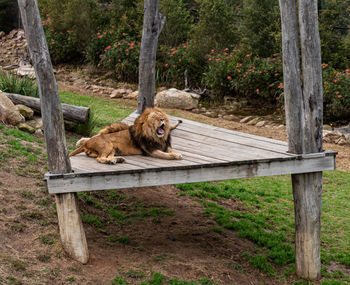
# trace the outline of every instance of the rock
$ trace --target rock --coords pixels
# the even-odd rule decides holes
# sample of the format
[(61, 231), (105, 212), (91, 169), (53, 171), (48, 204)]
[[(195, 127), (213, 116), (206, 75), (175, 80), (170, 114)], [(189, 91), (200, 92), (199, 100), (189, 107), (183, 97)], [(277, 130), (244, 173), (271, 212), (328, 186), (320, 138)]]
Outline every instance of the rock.
[(0, 121), (4, 122), (5, 124), (9, 124), (15, 126), (25, 121), (24, 117), (23, 117), (12, 102), (4, 93), (0, 91)]
[(343, 145), (347, 144), (347, 142), (345, 138), (343, 137), (342, 137), (338, 139), (335, 143), (339, 145)]
[(27, 124), (36, 129), (43, 129), (43, 122), (41, 117), (38, 117), (32, 120), (26, 121)]
[(30, 66), (20, 66), (17, 71), (17, 74), (23, 76), (28, 76), (30, 78), (34, 79), (36, 77), (34, 67)]
[(35, 131), (35, 135), (39, 137), (42, 137), (44, 135), (42, 130), (40, 129), (36, 129)]
[(323, 125), (323, 130), (332, 131), (333, 130), (331, 126), (326, 124)]
[(237, 117), (233, 115), (224, 115), (222, 118), (229, 121), (238, 121), (238, 117)]
[(201, 111), (197, 108), (191, 110), (192, 113), (199, 114), (200, 112)]
[(198, 108), (198, 104), (200, 96), (198, 94), (181, 91), (174, 88), (170, 88), (172, 89), (165, 90), (158, 93), (155, 98), (155, 106), (157, 106), (163, 108), (173, 108), (186, 110), (190, 110), (196, 108)]
[(127, 94), (132, 93), (132, 90), (130, 89), (118, 88), (120, 89), (114, 89), (111, 94), (110, 97), (111, 98), (122, 98), (124, 96), (129, 95)]
[(258, 121), (260, 122), (256, 123), (256, 127), (261, 127), (265, 126), (268, 122), (266, 121)]
[(203, 113), (207, 111), (208, 110), (204, 107), (202, 107), (198, 110), (202, 113)]
[(215, 112), (211, 112), (209, 111), (203, 114), (206, 116), (212, 118), (217, 118), (218, 116), (219, 115)]
[(19, 111), (21, 115), (23, 115), (26, 120), (30, 120), (33, 119), (34, 115), (34, 111), (30, 108), (24, 105), (18, 104), (20, 105), (16, 105), (17, 110)]
[(0, 39), (5, 36), (5, 32), (1, 31), (0, 32)]
[(13, 30), (7, 35), (7, 39), (11, 39), (15, 37), (14, 36), (17, 34), (17, 30)]
[(282, 124), (278, 126), (274, 129), (284, 129), (286, 127)]
[(247, 125), (256, 125), (259, 121), (260, 119), (261, 118), (257, 117), (253, 119), (248, 122)]
[(245, 123), (249, 121), (254, 117), (252, 116), (248, 116), (240, 120), (240, 123)]
[(35, 131), (35, 128), (34, 128), (28, 124), (24, 123), (20, 123), (19, 125), (18, 123), (18, 129), (29, 133), (35, 133), (36, 129)]
[(138, 91), (134, 91), (134, 92), (124, 95), (123, 98), (126, 99), (137, 100), (138, 98)]
[(343, 135), (339, 132), (331, 131), (333, 132), (328, 132), (323, 135), (323, 141), (327, 143), (334, 143), (338, 141), (342, 136)]

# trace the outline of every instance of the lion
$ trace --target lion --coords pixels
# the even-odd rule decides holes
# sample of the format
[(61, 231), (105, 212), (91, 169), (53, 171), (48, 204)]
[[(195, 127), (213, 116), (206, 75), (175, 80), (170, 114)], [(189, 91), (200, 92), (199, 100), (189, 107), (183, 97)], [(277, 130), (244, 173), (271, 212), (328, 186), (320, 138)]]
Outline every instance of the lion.
[(170, 131), (176, 128), (183, 121), (179, 120), (176, 124), (171, 125), (167, 115), (159, 108), (147, 108), (135, 121), (133, 125), (122, 123), (116, 123), (106, 127), (95, 136), (91, 138), (82, 138), (77, 143), (77, 149), (70, 153), (70, 157), (80, 153), (84, 152), (90, 157), (94, 157), (99, 163), (112, 164), (120, 163), (126, 160), (121, 156), (134, 155), (146, 155), (161, 159), (178, 160), (182, 159), (182, 155), (173, 151), (171, 147), (171, 140)]

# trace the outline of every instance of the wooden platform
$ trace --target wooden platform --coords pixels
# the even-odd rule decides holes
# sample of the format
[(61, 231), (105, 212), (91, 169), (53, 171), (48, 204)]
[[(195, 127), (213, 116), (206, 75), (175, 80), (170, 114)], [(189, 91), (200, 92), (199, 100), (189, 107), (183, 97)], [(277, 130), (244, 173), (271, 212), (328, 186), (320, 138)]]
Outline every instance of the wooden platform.
[[(192, 182), (221, 180), (286, 174), (305, 173), (335, 169), (335, 160), (336, 152), (327, 151), (320, 153), (305, 155), (296, 155), (287, 153), (287, 143), (267, 138), (216, 127), (184, 119), (180, 119), (184, 122), (177, 129), (172, 132), (172, 145), (175, 150), (183, 155), (183, 160), (164, 160), (139, 155), (126, 157), (126, 162), (122, 164), (112, 165), (101, 164), (83, 154), (72, 157), (71, 162), (74, 173), (59, 175), (47, 173), (46, 177), (49, 194), (85, 191), (161, 185)], [(136, 117), (135, 112), (123, 121), (132, 123)], [(170, 116), (171, 121), (175, 122), (178, 118)]]

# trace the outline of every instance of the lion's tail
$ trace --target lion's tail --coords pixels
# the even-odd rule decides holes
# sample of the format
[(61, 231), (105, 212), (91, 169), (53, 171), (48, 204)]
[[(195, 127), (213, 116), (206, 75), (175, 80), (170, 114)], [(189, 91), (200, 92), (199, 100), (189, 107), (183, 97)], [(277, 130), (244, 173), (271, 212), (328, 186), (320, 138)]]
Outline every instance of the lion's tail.
[(129, 124), (120, 122), (121, 123), (114, 123), (106, 127), (100, 131), (98, 135), (107, 134), (109, 133), (118, 132), (129, 128), (130, 125)]
[(85, 151), (85, 148), (83, 144), (82, 146), (81, 146), (70, 153), (69, 156), (70, 157)]

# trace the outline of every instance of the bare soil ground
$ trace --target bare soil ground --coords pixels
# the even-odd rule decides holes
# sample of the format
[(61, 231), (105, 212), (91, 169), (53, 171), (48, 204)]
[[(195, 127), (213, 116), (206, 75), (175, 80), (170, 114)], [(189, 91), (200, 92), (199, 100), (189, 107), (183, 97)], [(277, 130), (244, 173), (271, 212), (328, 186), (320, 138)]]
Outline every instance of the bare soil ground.
[[(54, 198), (46, 193), (45, 185), (41, 177), (45, 171), (42, 164), (32, 165), (34, 169), (29, 175), (17, 172), (20, 162), (14, 158), (0, 168), (0, 284), (110, 284), (115, 276), (122, 276), (132, 284), (138, 284), (143, 280), (148, 280), (151, 272), (159, 272), (169, 278), (192, 281), (197, 281), (203, 277), (221, 284), (292, 284), (297, 278), (294, 274), (286, 278), (271, 276), (252, 267), (247, 260), (242, 256), (244, 252), (255, 253), (256, 245), (237, 236), (236, 232), (225, 229), (221, 232), (212, 231), (216, 224), (212, 217), (204, 217), (202, 204), (196, 199), (180, 195), (179, 190), (173, 186), (168, 186), (126, 189), (111, 192), (105, 191), (92, 194), (94, 200), (103, 205), (113, 202), (117, 210), (125, 214), (141, 208), (145, 211), (156, 208), (165, 210), (155, 217), (151, 215), (139, 217), (135, 216), (120, 222), (111, 222), (108, 213), (80, 196), (80, 207), (84, 217), (98, 217), (103, 226), (98, 226), (98, 221), (90, 221), (84, 223), (91, 258), (87, 265), (82, 265), (70, 259), (63, 250), (59, 240), (58, 226), (54, 205)], [(213, 119), (183, 111), (177, 111), (176, 115), (227, 128), (282, 140), (286, 139), (285, 130), (280, 130), (254, 127), (234, 122), (230, 122), (220, 119)], [(337, 164), (339, 169), (350, 171), (350, 146), (325, 145), (326, 149), (338, 151)], [(244, 210), (238, 200), (231, 199), (229, 209)], [(75, 90), (83, 94), (85, 90)]]

